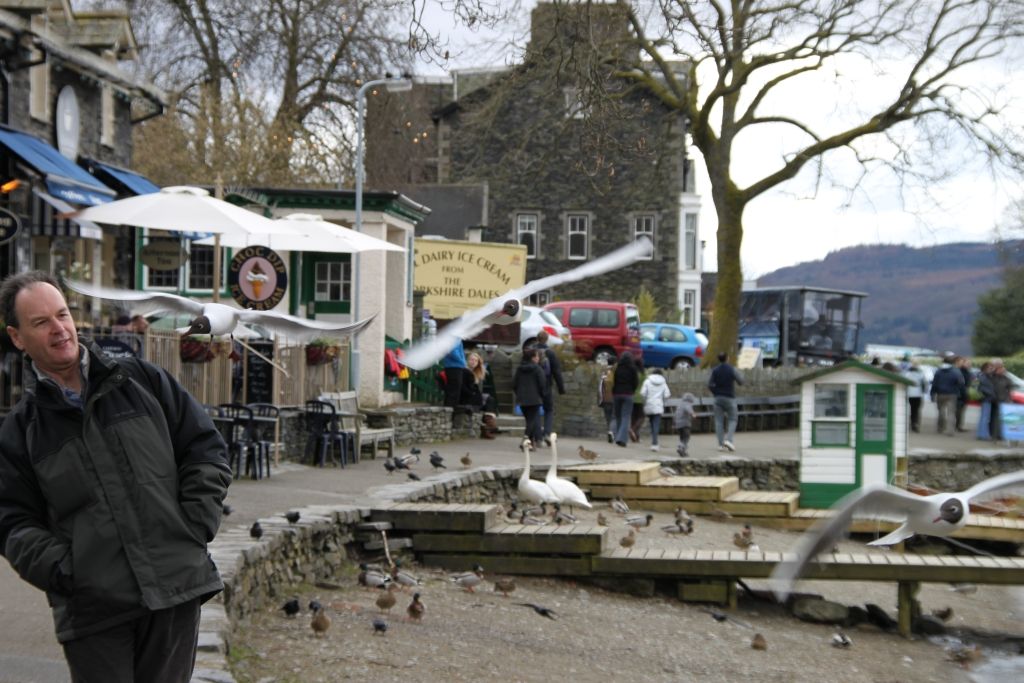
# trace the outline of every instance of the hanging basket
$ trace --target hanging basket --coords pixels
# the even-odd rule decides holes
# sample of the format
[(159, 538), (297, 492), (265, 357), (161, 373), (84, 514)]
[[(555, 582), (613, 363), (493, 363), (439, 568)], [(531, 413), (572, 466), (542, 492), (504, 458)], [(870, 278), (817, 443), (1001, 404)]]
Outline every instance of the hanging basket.
[(216, 355), (212, 345), (210, 343), (188, 338), (183, 338), (180, 343), (179, 351), (181, 361), (187, 363), (205, 363), (211, 361)]
[(341, 349), (337, 346), (310, 345), (305, 347), (307, 365), (312, 366), (317, 366), (331, 363), (338, 354)]

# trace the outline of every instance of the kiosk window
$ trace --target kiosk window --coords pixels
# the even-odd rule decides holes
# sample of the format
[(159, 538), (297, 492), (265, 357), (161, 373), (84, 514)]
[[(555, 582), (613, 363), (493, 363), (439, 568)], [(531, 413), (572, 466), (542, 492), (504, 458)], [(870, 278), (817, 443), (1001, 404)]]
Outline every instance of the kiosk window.
[(848, 386), (844, 384), (815, 384), (814, 397), (814, 418), (828, 417), (845, 418), (849, 417), (848, 408)]
[(813, 422), (812, 444), (815, 446), (849, 446), (850, 423), (846, 422)]

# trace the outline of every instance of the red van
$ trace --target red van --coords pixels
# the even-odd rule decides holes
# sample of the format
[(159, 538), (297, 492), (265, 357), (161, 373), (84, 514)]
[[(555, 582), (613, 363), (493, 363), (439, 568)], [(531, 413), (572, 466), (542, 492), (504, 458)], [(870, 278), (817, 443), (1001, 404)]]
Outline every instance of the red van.
[(597, 301), (560, 301), (546, 305), (544, 309), (554, 314), (571, 332), (577, 354), (586, 359), (612, 364), (624, 351), (628, 351), (637, 359), (643, 358), (640, 342), (640, 323), (638, 311), (635, 305), (628, 303)]

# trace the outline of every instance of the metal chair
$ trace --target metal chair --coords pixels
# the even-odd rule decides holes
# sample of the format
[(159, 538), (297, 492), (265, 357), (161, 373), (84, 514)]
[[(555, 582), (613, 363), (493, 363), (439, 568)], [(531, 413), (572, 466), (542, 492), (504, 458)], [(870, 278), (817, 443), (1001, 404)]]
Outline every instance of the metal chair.
[[(251, 403), (246, 406), (253, 411), (254, 418), (263, 418), (253, 420), (253, 435), (257, 448), (257, 457), (267, 477), (271, 477), (271, 451), (277, 448), (277, 439), (280, 410), (276, 405), (265, 403)], [(273, 429), (270, 429), (269, 419), (274, 421)], [(269, 435), (266, 430), (270, 430)]]
[(307, 428), (309, 433), (306, 449), (307, 454), (315, 447), (313, 462), (319, 466), (323, 467), (329, 450), (334, 462), (334, 444), (338, 445), (340, 455), (339, 464), (344, 469), (350, 452), (349, 443), (351, 435), (339, 429), (337, 412), (332, 404), (324, 401), (316, 400), (308, 400), (305, 404), (305, 412)]
[(220, 404), (218, 408), (223, 418), (228, 418), (232, 419), (231, 440), (229, 444), (229, 463), (236, 479), (248, 473), (254, 479), (262, 478), (263, 470), (253, 432), (253, 410), (241, 404)]

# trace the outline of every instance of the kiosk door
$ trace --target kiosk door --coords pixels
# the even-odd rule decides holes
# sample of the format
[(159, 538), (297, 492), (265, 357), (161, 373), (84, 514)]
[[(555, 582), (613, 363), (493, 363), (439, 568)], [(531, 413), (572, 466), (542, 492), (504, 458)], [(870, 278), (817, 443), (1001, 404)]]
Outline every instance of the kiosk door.
[(857, 384), (856, 429), (857, 433), (856, 450), (856, 474), (858, 486), (877, 483), (882, 484), (889, 483), (893, 474), (894, 466), (893, 443), (893, 386), (884, 384)]

